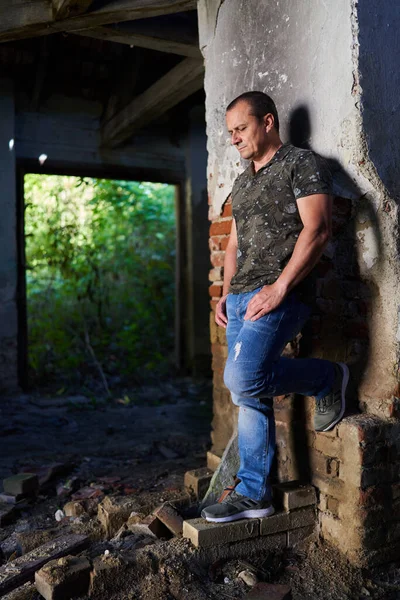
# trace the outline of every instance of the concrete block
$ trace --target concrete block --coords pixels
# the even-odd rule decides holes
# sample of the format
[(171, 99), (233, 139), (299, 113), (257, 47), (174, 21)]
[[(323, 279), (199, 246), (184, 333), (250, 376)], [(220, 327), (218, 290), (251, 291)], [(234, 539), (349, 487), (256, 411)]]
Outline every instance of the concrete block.
[(296, 482), (288, 482), (275, 485), (273, 489), (274, 494), (274, 498), (276, 501), (278, 506), (282, 506), (287, 511), (311, 505), (316, 503), (316, 495), (315, 488), (308, 484), (303, 485)]
[(203, 547), (220, 545), (259, 536), (260, 531), (260, 523), (258, 519), (246, 519), (225, 523), (212, 523), (200, 518), (189, 520), (184, 522), (183, 529), (183, 537), (188, 539), (197, 547)]
[(25, 496), (34, 495), (38, 491), (39, 487), (39, 482), (37, 474), (25, 473), (19, 473), (19, 474), (12, 476), (8, 478), (3, 481), (3, 488), (5, 493), (16, 496), (21, 495)]
[(295, 529), (308, 526), (314, 526), (316, 522), (316, 511), (314, 507), (310, 506), (311, 507), (302, 508), (289, 512), (289, 529)]
[(260, 535), (270, 535), (278, 532), (285, 531), (289, 528), (289, 513), (285, 512), (281, 512), (264, 518), (260, 518)]
[(261, 582), (256, 585), (244, 598), (244, 600), (292, 600), (292, 595), (290, 587), (286, 585), (272, 584)]
[(317, 536), (314, 525), (309, 526), (303, 527), (297, 529), (289, 530), (287, 533), (287, 547), (293, 547), (304, 540), (313, 535)]
[(175, 536), (180, 537), (182, 536), (183, 526), (183, 519), (176, 509), (168, 503), (164, 503), (163, 505), (154, 512), (154, 514)]
[(113, 537), (124, 523), (126, 523), (132, 511), (134, 511), (137, 507), (132, 499), (125, 497), (116, 497), (106, 496), (102, 502), (98, 505), (98, 517), (108, 537)]
[(211, 470), (206, 467), (186, 472), (184, 478), (184, 485), (187, 491), (195, 496), (199, 501), (203, 498), (207, 491), (211, 481), (213, 474)]
[(86, 595), (89, 589), (91, 565), (87, 558), (83, 557), (67, 556), (47, 563), (40, 571), (35, 573), (35, 584), (38, 591), (46, 600), (67, 600), (79, 596)]
[(221, 456), (220, 456), (216, 454), (211, 451), (207, 451), (207, 468), (212, 471), (215, 472), (220, 464), (221, 462)]

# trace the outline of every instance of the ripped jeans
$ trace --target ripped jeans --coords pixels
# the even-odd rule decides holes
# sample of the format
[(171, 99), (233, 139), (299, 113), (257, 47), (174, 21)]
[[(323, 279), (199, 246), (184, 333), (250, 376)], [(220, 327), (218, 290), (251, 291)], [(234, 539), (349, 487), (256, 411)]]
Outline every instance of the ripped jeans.
[(251, 292), (228, 295), (226, 303), (228, 323), (226, 332), (229, 352), (224, 374), (225, 384), (231, 392), (233, 403), (239, 406), (238, 433), (238, 443), (240, 459), (240, 468), (237, 477), (241, 480), (236, 489), (238, 493), (256, 500), (271, 499), (271, 491), (268, 479), (275, 452), (275, 423), (273, 409), (273, 396), (277, 396), (292, 393), (321, 398), (331, 390), (334, 380), (334, 367), (332, 362), (315, 358), (295, 359), (280, 357), (285, 345), (297, 335), (310, 315), (310, 308), (298, 300), (295, 292), (291, 292), (278, 308), (254, 322), (244, 320), (248, 303), (261, 287)]

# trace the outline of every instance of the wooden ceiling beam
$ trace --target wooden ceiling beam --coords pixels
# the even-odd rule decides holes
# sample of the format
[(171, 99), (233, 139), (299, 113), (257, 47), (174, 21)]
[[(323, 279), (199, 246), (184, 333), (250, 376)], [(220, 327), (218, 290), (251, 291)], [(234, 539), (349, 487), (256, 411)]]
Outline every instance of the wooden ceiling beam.
[(104, 26), (91, 29), (87, 29), (71, 32), (77, 35), (133, 46), (155, 50), (163, 52), (177, 54), (183, 56), (197, 58), (201, 58), (200, 50), (197, 46), (152, 36), (144, 35), (137, 33), (132, 33), (113, 27), (108, 27)]
[(82, 14), (59, 19), (54, 18), (52, 4), (47, 0), (0, 0), (0, 42), (4, 42), (41, 36), (59, 32), (67, 32), (106, 25), (186, 11), (196, 9), (197, 4), (196, 0), (111, 0), (100, 8), (86, 12)]
[(84, 14), (88, 9), (93, 2), (93, 0), (52, 0), (53, 12), (54, 19), (58, 20), (67, 18), (78, 15)]
[(203, 61), (191, 58), (186, 58), (123, 109), (106, 122), (101, 129), (102, 145), (114, 147), (120, 145), (139, 129), (159, 117), (180, 102), (203, 87), (204, 71)]

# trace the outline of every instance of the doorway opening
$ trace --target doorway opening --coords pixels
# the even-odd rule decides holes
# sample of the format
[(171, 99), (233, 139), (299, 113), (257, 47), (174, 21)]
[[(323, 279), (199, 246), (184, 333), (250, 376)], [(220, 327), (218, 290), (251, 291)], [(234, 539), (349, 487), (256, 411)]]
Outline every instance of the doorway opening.
[(27, 354), (29, 386), (60, 393), (110, 394), (155, 374), (162, 376), (173, 371), (175, 356), (176, 186), (168, 184), (59, 175), (28, 174), (24, 178), (25, 216), (25, 257), (27, 320)]

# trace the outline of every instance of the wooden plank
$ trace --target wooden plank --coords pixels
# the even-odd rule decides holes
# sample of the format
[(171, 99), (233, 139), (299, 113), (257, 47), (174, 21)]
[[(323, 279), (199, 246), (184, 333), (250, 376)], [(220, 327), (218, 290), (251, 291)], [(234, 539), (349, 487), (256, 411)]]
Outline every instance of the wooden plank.
[(81, 535), (70, 534), (65, 536), (57, 538), (6, 564), (0, 568), (0, 596), (1, 596), (22, 585), (33, 578), (36, 571), (43, 567), (49, 561), (66, 555), (79, 553), (89, 545), (89, 537)]
[(55, 19), (63, 19), (77, 15), (84, 14), (93, 2), (93, 0), (52, 0), (53, 10), (53, 15)]
[(97, 39), (134, 46), (146, 48), (163, 52), (176, 54), (189, 57), (197, 58), (201, 57), (200, 49), (196, 46), (166, 39), (124, 31), (118, 29), (114, 27), (99, 27), (95, 28), (75, 31), (73, 33), (81, 36), (90, 37)]
[(108, 2), (100, 8), (78, 15), (58, 20), (54, 19), (51, 3), (47, 0), (0, 0), (0, 42), (3, 42), (47, 35), (61, 31), (65, 32), (95, 27), (115, 23), (129, 21), (196, 9), (196, 0), (113, 0)]
[(107, 146), (116, 146), (128, 139), (132, 134), (144, 125), (149, 123), (192, 94), (203, 87), (204, 68), (202, 60), (186, 58), (143, 93), (137, 97), (126, 107), (104, 124), (101, 132), (103, 144)]

